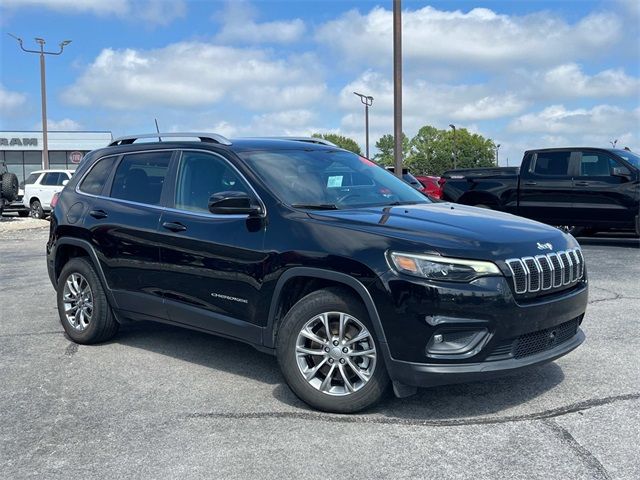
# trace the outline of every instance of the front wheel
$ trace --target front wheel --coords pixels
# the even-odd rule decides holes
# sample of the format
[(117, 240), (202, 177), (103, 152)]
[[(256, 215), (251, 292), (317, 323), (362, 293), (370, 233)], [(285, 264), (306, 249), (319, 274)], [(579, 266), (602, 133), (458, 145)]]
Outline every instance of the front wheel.
[(295, 304), (284, 318), (278, 334), (276, 347), (279, 364), (287, 383), (297, 396), (312, 407), (328, 412), (351, 413), (366, 409), (379, 401), (388, 385), (389, 381), (379, 344), (364, 305), (349, 292), (335, 287), (311, 293)]
[(30, 216), (33, 218), (39, 219), (43, 219), (45, 218), (45, 214), (41, 204), (39, 200), (33, 200), (30, 205)]

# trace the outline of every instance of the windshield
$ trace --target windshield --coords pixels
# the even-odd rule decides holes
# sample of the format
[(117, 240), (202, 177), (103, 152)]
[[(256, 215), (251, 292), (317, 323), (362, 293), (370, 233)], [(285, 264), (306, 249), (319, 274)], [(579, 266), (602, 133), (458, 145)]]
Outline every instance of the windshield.
[(613, 150), (616, 154), (624, 159), (636, 167), (640, 169), (640, 156), (627, 150), (621, 150), (615, 149), (617, 150)]
[(336, 209), (397, 204), (432, 203), (425, 196), (404, 182), (371, 161), (350, 152), (338, 150), (281, 150), (279, 151), (256, 151), (240, 153), (240, 157), (262, 178), (280, 200), (290, 205), (302, 208), (319, 208)]

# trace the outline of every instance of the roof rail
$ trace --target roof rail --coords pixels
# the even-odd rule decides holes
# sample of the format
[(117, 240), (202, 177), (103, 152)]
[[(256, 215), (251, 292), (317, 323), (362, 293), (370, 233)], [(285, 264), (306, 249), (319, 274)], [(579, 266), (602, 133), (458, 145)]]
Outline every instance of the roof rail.
[(329, 146), (337, 147), (337, 145), (329, 141), (322, 138), (312, 137), (296, 137), (279, 136), (275, 137), (266, 137), (269, 138), (287, 140), (319, 144)]
[(119, 137), (113, 140), (108, 146), (116, 146), (133, 144), (135, 142), (139, 139), (157, 138), (161, 142), (163, 138), (180, 138), (191, 137), (198, 138), (201, 142), (216, 143), (224, 145), (231, 145), (232, 143), (229, 139), (219, 134), (214, 133), (173, 132), (169, 133), (157, 133), (134, 135)]

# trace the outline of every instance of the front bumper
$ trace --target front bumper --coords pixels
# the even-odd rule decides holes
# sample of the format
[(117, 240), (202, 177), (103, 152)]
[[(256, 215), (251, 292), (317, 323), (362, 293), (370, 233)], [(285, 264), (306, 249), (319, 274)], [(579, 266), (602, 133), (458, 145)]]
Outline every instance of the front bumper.
[[(381, 340), (386, 366), (393, 381), (405, 385), (424, 387), (479, 380), (515, 372), (521, 369), (555, 360), (576, 348), (584, 341), (585, 336), (580, 327), (586, 309), (588, 294), (586, 277), (572, 288), (533, 299), (515, 298), (505, 278), (499, 277), (487, 277), (468, 284), (436, 284), (425, 281), (410, 279), (390, 273), (381, 277), (371, 291), (380, 319), (384, 336)], [(483, 332), (484, 337), (472, 348), (448, 355), (436, 355), (430, 349), (436, 336), (465, 331)]]
[(585, 339), (585, 333), (579, 328), (577, 333), (569, 340), (551, 349), (520, 359), (509, 359), (466, 364), (433, 364), (415, 363), (395, 360), (390, 357), (386, 359), (386, 367), (391, 378), (396, 382), (406, 385), (420, 387), (427, 387), (484, 380), (505, 375), (509, 375), (530, 367), (547, 363), (567, 354), (583, 343)]

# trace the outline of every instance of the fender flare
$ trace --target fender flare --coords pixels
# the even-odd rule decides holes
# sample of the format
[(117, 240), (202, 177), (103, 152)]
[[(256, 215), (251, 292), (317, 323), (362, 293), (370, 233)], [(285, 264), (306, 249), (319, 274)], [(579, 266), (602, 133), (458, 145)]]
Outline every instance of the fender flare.
[(282, 295), (282, 290), (287, 282), (293, 278), (300, 277), (308, 277), (317, 278), (334, 281), (349, 287), (355, 291), (364, 303), (372, 323), (379, 342), (385, 347), (387, 343), (381, 321), (375, 304), (367, 288), (357, 279), (349, 275), (333, 271), (309, 267), (292, 267), (284, 272), (278, 280), (273, 294), (266, 326), (264, 327), (263, 342), (264, 346), (268, 348), (275, 348), (273, 330), (277, 311), (276, 310)]
[[(61, 237), (56, 243), (56, 255), (59, 248), (64, 245), (69, 245), (81, 248), (87, 252), (95, 269), (110, 304), (114, 308), (118, 308), (118, 306), (112, 291), (108, 285), (108, 283), (94, 247), (88, 241), (75, 238)], [(55, 260), (52, 271), (52, 276), (55, 276)], [(55, 284), (57, 284), (58, 278), (54, 278), (53, 280)]]

